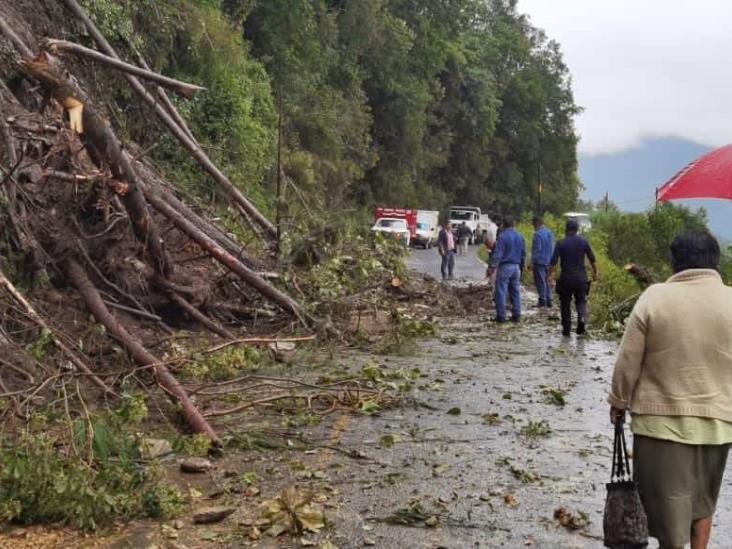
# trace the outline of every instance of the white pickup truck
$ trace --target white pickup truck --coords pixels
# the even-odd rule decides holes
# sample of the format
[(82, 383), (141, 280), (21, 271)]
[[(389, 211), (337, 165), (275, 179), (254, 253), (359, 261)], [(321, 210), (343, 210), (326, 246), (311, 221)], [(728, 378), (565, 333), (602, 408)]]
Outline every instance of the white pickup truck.
[(495, 242), (497, 235), (497, 226), (487, 214), (480, 214), (477, 238), (477, 242), (480, 243), (488, 242), (490, 243)]
[(469, 240), (469, 244), (474, 244), (477, 240), (481, 211), (479, 207), (465, 206), (452, 206), (449, 210), (449, 220), (451, 220), (453, 232), (457, 235), (459, 226), (464, 223), (470, 229), (471, 233)]

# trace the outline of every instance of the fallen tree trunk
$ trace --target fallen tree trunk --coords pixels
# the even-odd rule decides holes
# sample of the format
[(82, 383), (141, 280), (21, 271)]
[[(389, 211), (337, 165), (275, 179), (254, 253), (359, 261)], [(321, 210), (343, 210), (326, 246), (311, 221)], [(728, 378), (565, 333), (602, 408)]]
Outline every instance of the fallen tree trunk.
[(45, 39), (43, 42), (43, 48), (53, 53), (62, 52), (80, 55), (122, 71), (127, 74), (132, 74), (151, 81), (163, 86), (167, 87), (188, 98), (192, 97), (196, 91), (205, 90), (203, 87), (173, 79), (146, 69), (132, 65), (113, 57), (108, 56), (96, 51), (78, 44), (63, 40), (51, 39)]
[[(195, 141), (190, 139), (186, 133), (173, 119), (163, 106), (152, 96), (138, 79), (133, 74), (125, 74), (124, 76), (134, 90), (155, 112), (172, 133), (197, 161), (202, 168), (223, 188), (240, 208), (272, 239), (277, 239), (277, 230), (273, 223), (266, 218), (243, 194), (213, 162)], [(80, 5), (74, 0), (63, 0), (66, 5), (82, 22), (100, 49), (108, 55), (118, 59), (119, 57), (107, 40), (97, 28)]]
[(244, 265), (234, 256), (225, 250), (161, 198), (153, 193), (146, 189), (145, 196), (150, 204), (160, 213), (166, 217), (181, 231), (207, 251), (215, 259), (259, 292), (267, 299), (277, 305), (286, 312), (291, 314), (299, 319), (306, 325), (312, 320), (300, 305), (293, 299), (270, 284), (255, 272)]
[(169, 291), (168, 294), (171, 299), (178, 305), (187, 312), (195, 319), (210, 331), (228, 340), (237, 338), (236, 336), (209, 318), (193, 305), (174, 291)]
[(142, 175), (144, 180), (155, 182), (155, 190), (160, 193), (161, 198), (182, 214), (208, 236), (219, 244), (223, 248), (236, 257), (247, 266), (253, 267), (255, 262), (242, 245), (236, 242), (217, 226), (198, 214), (191, 208), (176, 196), (154, 170), (143, 163), (138, 163), (138, 169)]
[(40, 315), (15, 287), (2, 271), (0, 271), (0, 285), (6, 289), (17, 303), (21, 306), (27, 316), (40, 328), (49, 333), (53, 344), (76, 368), (88, 375), (92, 381), (103, 390), (105, 394), (118, 395), (105, 383), (70, 349), (61, 341), (49, 327)]
[(220, 445), (221, 441), (214, 430), (193, 403), (186, 392), (169, 370), (121, 325), (108, 310), (97, 289), (93, 284), (82, 267), (74, 259), (70, 259), (65, 262), (65, 272), (82, 296), (93, 315), (123, 346), (134, 360), (141, 366), (150, 366), (157, 381), (160, 385), (172, 398), (180, 406), (182, 415), (194, 432), (205, 434), (215, 444)]
[[(163, 105), (177, 124), (193, 142), (197, 143), (193, 135), (186, 122), (183, 118), (162, 87), (156, 85), (156, 92)], [(136, 56), (138, 57), (138, 61), (142, 67), (148, 70), (151, 70), (144, 58), (139, 52), (135, 51)]]
[[(44, 52), (34, 59), (25, 58), (19, 63), (22, 71), (41, 83), (42, 87), (70, 112), (80, 108), (81, 124), (72, 122), (80, 132), (81, 140), (94, 163), (102, 170), (108, 165), (114, 178), (123, 184), (118, 187), (118, 192), (127, 211), (136, 236), (143, 244), (146, 252), (148, 252), (157, 271), (166, 276), (172, 271), (172, 263), (164, 247), (164, 243), (159, 229), (150, 214), (140, 188), (138, 176), (134, 169), (131, 157), (123, 148), (121, 143), (104, 119), (98, 114), (91, 101), (79, 86), (66, 77), (62, 69)], [(0, 17), (0, 28), (7, 29), (7, 23)]]

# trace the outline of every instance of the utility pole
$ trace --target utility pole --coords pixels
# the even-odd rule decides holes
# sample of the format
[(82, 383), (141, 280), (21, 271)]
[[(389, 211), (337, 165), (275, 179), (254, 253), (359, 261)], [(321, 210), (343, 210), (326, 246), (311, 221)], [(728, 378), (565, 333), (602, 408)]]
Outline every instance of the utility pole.
[(605, 212), (607, 212), (609, 208), (609, 195), (607, 190), (604, 197), (604, 206)]
[(536, 216), (543, 216), (543, 168), (542, 164), (543, 156), (543, 129), (542, 132), (538, 137), (538, 152), (537, 156), (538, 164), (538, 174), (537, 197), (537, 207)]
[(276, 242), (276, 254), (279, 258), (282, 233), (281, 221), (282, 183), (282, 141), (283, 133), (282, 110), (283, 104), (281, 88), (278, 100), (278, 129), (277, 148), (276, 201), (276, 233), (277, 237)]

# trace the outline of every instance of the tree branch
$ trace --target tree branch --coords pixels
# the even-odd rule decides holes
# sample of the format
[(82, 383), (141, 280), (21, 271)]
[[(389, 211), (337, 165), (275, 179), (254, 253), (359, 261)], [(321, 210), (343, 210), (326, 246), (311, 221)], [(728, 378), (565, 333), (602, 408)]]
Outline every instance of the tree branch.
[(151, 81), (166, 87), (185, 97), (190, 98), (196, 91), (205, 90), (203, 87), (196, 85), (180, 81), (136, 66), (106, 55), (97, 51), (69, 41), (53, 39), (48, 38), (43, 41), (43, 48), (53, 53), (71, 53), (89, 58), (93, 60), (129, 74), (132, 74)]

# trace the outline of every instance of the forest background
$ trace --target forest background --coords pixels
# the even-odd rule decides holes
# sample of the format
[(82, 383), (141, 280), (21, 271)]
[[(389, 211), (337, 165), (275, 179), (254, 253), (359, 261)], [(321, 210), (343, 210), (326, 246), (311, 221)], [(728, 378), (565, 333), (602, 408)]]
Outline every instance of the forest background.
[[(281, 114), (282, 165), (288, 183), (304, 196), (325, 215), (342, 214), (344, 208), (360, 213), (379, 203), (441, 210), (453, 203), (477, 204), (494, 215), (530, 211), (536, 204), (540, 173), (544, 185), (543, 208), (558, 214), (574, 205), (581, 187), (577, 175), (575, 115), (579, 110), (572, 97), (570, 77), (558, 47), (516, 10), (516, 2), (475, 0), (145, 0), (139, 1), (85, 0), (84, 4), (103, 31), (122, 50), (139, 49), (157, 70), (184, 80), (204, 83), (208, 90), (178, 105), (194, 132), (213, 157), (266, 213), (274, 211), (278, 134)], [(125, 124), (129, 136), (145, 146), (160, 145), (151, 153), (164, 170), (196, 191), (207, 191), (193, 162), (164, 137), (151, 130), (143, 110), (134, 122)], [(137, 105), (122, 85), (115, 104), (128, 115)], [(295, 212), (282, 213), (294, 224)]]

